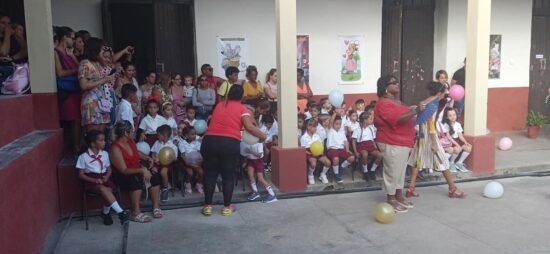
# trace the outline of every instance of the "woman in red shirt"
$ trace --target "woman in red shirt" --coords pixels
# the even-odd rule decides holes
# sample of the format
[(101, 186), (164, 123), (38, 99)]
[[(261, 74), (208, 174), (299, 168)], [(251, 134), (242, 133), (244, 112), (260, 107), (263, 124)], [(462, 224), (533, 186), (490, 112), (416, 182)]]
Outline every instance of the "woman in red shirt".
[(252, 114), (241, 102), (244, 92), (242, 86), (234, 85), (230, 89), (227, 95), (227, 100), (219, 103), (213, 111), (210, 124), (201, 145), (201, 153), (204, 159), (203, 167), (205, 176), (204, 183), (205, 204), (202, 210), (203, 215), (208, 216), (212, 214), (213, 195), (218, 175), (221, 174), (222, 179), (224, 202), (224, 207), (222, 210), (222, 215), (227, 216), (231, 215), (235, 209), (231, 202), (234, 185), (234, 172), (238, 165), (240, 157), (240, 151), (241, 131), (243, 128), (251, 134), (259, 138), (261, 143), (266, 137), (264, 133), (258, 128)]
[(376, 104), (374, 110), (374, 123), (377, 129), (376, 142), (383, 156), (384, 169), (383, 172), (383, 185), (387, 195), (387, 202), (394, 207), (396, 212), (406, 212), (409, 208), (413, 208), (413, 204), (405, 199), (402, 192), (409, 153), (414, 144), (414, 140), (415, 132), (414, 127), (417, 110), (422, 111), (425, 106), (421, 103), (417, 106), (408, 106), (403, 104), (399, 99), (400, 87), (396, 77), (391, 75), (386, 75), (378, 79), (377, 86), (377, 93), (380, 99)]

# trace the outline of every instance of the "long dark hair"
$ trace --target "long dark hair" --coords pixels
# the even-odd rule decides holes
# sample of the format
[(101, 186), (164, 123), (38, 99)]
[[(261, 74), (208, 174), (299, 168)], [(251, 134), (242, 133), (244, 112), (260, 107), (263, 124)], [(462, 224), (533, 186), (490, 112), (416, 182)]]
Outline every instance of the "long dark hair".
[(60, 40), (64, 38), (62, 37), (70, 37), (71, 34), (75, 32), (69, 27), (63, 26), (61, 27), (56, 27), (55, 35), (57, 40)]
[(270, 81), (270, 77), (276, 73), (277, 71), (277, 69), (273, 68), (266, 74), (266, 81), (265, 81), (266, 83)]
[(456, 114), (456, 109), (454, 108), (449, 108), (445, 109), (443, 118), (442, 122), (448, 125), (449, 127), (449, 133), (451, 136), (455, 134), (455, 130), (454, 130), (453, 126), (448, 119), (447, 114), (448, 116), (448, 112), (453, 111), (455, 111)]
[(241, 101), (243, 96), (244, 90), (242, 86), (238, 85), (233, 85), (229, 90), (229, 91), (227, 94), (227, 100)]
[(99, 55), (101, 51), (103, 46), (105, 46), (105, 45), (104, 41), (98, 38), (92, 37), (86, 42), (83, 55), (83, 59), (86, 59), (93, 62), (98, 62), (99, 60)]

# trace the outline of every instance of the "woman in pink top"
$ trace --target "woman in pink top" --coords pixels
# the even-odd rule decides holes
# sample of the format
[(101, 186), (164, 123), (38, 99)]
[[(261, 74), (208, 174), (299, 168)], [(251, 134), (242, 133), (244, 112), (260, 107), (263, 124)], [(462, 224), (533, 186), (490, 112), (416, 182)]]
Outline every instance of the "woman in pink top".
[(303, 80), (304, 75), (304, 71), (303, 70), (298, 68), (297, 71), (297, 81), (298, 105), (299, 111), (300, 113), (304, 113), (307, 107), (308, 100), (310, 100), (313, 95), (309, 85), (305, 80)]
[(258, 128), (252, 114), (241, 102), (244, 92), (242, 86), (238, 85), (233, 85), (230, 89), (227, 95), (227, 100), (219, 103), (213, 111), (210, 124), (201, 145), (201, 153), (203, 157), (205, 203), (201, 213), (206, 216), (212, 215), (213, 194), (218, 175), (221, 174), (222, 178), (224, 202), (224, 207), (221, 215), (228, 216), (234, 212), (234, 207), (231, 202), (234, 185), (234, 171), (238, 166), (240, 155), (240, 151), (241, 131), (243, 128), (251, 134), (259, 138), (261, 143), (267, 136)]

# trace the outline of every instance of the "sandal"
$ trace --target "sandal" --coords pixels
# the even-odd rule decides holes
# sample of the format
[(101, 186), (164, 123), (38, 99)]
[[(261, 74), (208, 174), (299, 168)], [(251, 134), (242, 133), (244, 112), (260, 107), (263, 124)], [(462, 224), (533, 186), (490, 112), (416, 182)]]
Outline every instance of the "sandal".
[(409, 210), (407, 208), (402, 205), (396, 200), (393, 200), (388, 202), (393, 208), (395, 213), (405, 213)]
[(133, 216), (129, 219), (132, 221), (142, 223), (146, 223), (151, 222), (152, 218), (147, 215), (143, 214), (145, 213), (140, 213), (136, 216)]
[(418, 194), (415, 190), (415, 187), (409, 187), (406, 192), (406, 195), (404, 195), (408, 198), (415, 197), (419, 197), (419, 192)]
[(467, 195), (464, 192), (460, 191), (455, 187), (452, 189), (450, 189), (448, 194), (449, 198), (463, 198)]
[(162, 218), (163, 216), (162, 212), (160, 208), (157, 208), (153, 209), (153, 217), (156, 219)]
[(404, 207), (408, 209), (410, 209), (414, 208), (414, 204), (413, 203), (408, 201), (404, 199), (401, 201), (397, 201), (398, 203), (399, 204)]

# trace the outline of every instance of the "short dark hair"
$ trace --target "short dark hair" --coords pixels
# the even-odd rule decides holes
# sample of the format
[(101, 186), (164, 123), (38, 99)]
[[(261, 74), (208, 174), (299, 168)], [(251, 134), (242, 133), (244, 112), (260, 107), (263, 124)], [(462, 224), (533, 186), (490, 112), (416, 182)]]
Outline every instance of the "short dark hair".
[(195, 128), (193, 126), (189, 125), (185, 127), (182, 130), (182, 134), (183, 136), (187, 135), (190, 131), (195, 130)]
[(201, 66), (201, 70), (203, 70), (203, 69), (211, 67), (211, 65), (209, 64), (204, 64)]
[(91, 144), (96, 141), (98, 140), (100, 135), (104, 135), (104, 133), (99, 130), (91, 130), (87, 132), (84, 138), (87, 146), (89, 148), (91, 148)]
[(241, 101), (243, 96), (244, 90), (242, 86), (238, 85), (232, 85), (227, 95), (227, 100)]
[(90, 34), (90, 32), (86, 30), (79, 30), (78, 33), (82, 35), (86, 34)]
[(55, 30), (56, 38), (59, 40), (63, 38), (64, 37), (70, 37), (71, 34), (75, 32), (69, 27), (63, 26), (61, 27), (56, 27), (56, 32)]
[(225, 74), (228, 79), (229, 77), (230, 76), (235, 73), (239, 73), (240, 72), (238, 68), (233, 66), (228, 67), (225, 71)]
[(197, 111), (196, 110), (196, 108), (191, 106), (190, 106), (186, 108), (186, 112), (190, 111), (191, 110)]
[(249, 65), (246, 70), (246, 77), (248, 78), (251, 73), (252, 75), (252, 72), (255, 72), (257, 75), (258, 73), (257, 67), (253, 65)]
[(126, 99), (130, 97), (132, 94), (137, 93), (137, 88), (132, 84), (124, 84), (121, 89), (121, 94), (122, 98)]
[(264, 114), (263, 113), (261, 122), (264, 123), (274, 123), (274, 118), (269, 114)]
[(393, 75), (384, 75), (377, 80), (377, 94), (379, 98), (383, 97), (386, 93), (386, 87), (390, 84), (389, 82), (393, 79), (397, 80), (397, 78)]
[(355, 101), (355, 105), (361, 104), (365, 104), (365, 103), (364, 99), (359, 99)]
[(170, 135), (172, 131), (172, 130), (169, 125), (164, 124), (164, 125), (159, 126), (156, 130), (156, 133), (159, 134), (167, 136), (171, 136)]
[(84, 50), (84, 55), (83, 59), (86, 59), (93, 62), (97, 62), (99, 61), (99, 57), (98, 57), (101, 51), (103, 46), (105, 45), (104, 41), (98, 38), (92, 37), (86, 42)]

